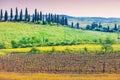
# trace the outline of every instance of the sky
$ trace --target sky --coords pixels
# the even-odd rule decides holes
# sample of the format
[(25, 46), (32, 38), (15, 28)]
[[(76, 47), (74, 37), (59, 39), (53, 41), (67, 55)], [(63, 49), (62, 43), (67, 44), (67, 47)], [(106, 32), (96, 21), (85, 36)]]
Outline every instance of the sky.
[(0, 0), (0, 9), (6, 10), (10, 10), (10, 8), (13, 8), (15, 12), (15, 10), (16, 6), (19, 10), (20, 12), (20, 9), (25, 9), (27, 7), (29, 11), (30, 15), (31, 14), (33, 13), (35, 8), (39, 11), (41, 11), (45, 13), (49, 13), (50, 11), (50, 13), (63, 14), (72, 16), (81, 17), (119, 17), (120, 19), (120, 0)]

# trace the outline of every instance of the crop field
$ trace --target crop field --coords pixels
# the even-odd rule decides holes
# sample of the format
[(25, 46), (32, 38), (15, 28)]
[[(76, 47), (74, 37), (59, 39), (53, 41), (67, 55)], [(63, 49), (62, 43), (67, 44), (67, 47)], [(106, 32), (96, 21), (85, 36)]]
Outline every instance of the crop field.
[(87, 74), (92, 73), (90, 74), (103, 73), (120, 73), (120, 54), (118, 53), (113, 53), (101, 55), (93, 54), (66, 54), (61, 53), (57, 54), (12, 54), (0, 57), (0, 72), (12, 72), (29, 73), (33, 73), (40, 72), (45, 73), (43, 72), (50, 73), (67, 73), (72, 74), (70, 73), (79, 74)]
[[(71, 41), (76, 40), (85, 41), (89, 40), (90, 42), (101, 39), (104, 40), (108, 37), (117, 41), (117, 33), (111, 33), (103, 32), (91, 31), (74, 29), (63, 26), (49, 25), (44, 25), (28, 23), (18, 22), (20, 23), (10, 22), (0, 22), (0, 44), (4, 42), (6, 49), (0, 49), (0, 80), (119, 80), (120, 78), (120, 49), (120, 44), (114, 44), (112, 45), (113, 49), (115, 52), (102, 55), (100, 54), (94, 54), (94, 52), (101, 51), (102, 46), (99, 44), (91, 44), (83, 43), (78, 45), (74, 45), (68, 46), (69, 45), (63, 46), (48, 46), (34, 47), (39, 50), (40, 50), (40, 54), (25, 54), (28, 53), (32, 48), (33, 47), (19, 48), (12, 48), (11, 41), (13, 40), (17, 42), (23, 38), (24, 37), (36, 37), (42, 43), (43, 38), (48, 39), (50, 43), (51, 42), (55, 43), (60, 42), (66, 39), (67, 41)], [(80, 53), (85, 51), (85, 48), (88, 53), (89, 54), (82, 54)], [(68, 51), (68, 54), (67, 54), (63, 52)], [(74, 53), (72, 54), (69, 53)]]
[(11, 41), (13, 40), (18, 41), (22, 39), (24, 37), (35, 37), (40, 40), (40, 42), (42, 41), (43, 37), (46, 39), (48, 39), (50, 43), (51, 42), (56, 43), (65, 40), (65, 34), (66, 36), (66, 40), (70, 41), (75, 40), (87, 40), (91, 41), (96, 40), (103, 39), (103, 40), (107, 38), (108, 37), (112, 39), (117, 40), (117, 33), (110, 33), (102, 32), (92, 31), (82, 30), (69, 28), (61, 26), (42, 25), (38, 24), (27, 23), (19, 22), (21, 23), (9, 22), (0, 22), (0, 43), (4, 43), (6, 48), (11, 48)]
[(29, 54), (31, 55), (25, 54), (12, 54), (0, 57), (0, 80), (119, 80), (120, 78), (120, 54), (118, 53), (112, 53), (110, 54), (99, 55), (93, 54)]
[[(84, 51), (84, 48), (88, 48), (86, 49), (91, 52), (100, 51), (102, 46), (100, 45), (84, 44), (86, 45), (80, 45), (66, 46), (55, 46), (41, 47), (35, 47), (42, 52), (48, 52), (52, 50), (54, 47), (55, 52), (62, 52), (66, 50), (66, 49), (70, 51), (75, 51), (73, 53), (76, 51)], [(0, 55), (4, 55), (9, 54), (15, 52), (21, 52), (26, 53), (30, 51), (32, 49), (30, 48), (16, 48), (14, 49), (0, 49)], [(120, 48), (120, 46), (119, 48), (120, 44), (115, 44), (113, 45), (112, 46), (114, 51), (118, 51), (119, 53)]]

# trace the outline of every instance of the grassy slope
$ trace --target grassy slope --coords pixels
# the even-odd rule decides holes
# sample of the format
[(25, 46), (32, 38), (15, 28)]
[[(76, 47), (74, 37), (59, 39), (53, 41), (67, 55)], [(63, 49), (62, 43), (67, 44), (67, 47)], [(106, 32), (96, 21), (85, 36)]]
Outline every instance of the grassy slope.
[(17, 41), (24, 37), (29, 37), (36, 36), (36, 37), (41, 39), (42, 40), (43, 35), (44, 37), (49, 39), (49, 41), (55, 42), (64, 40), (64, 34), (66, 31), (67, 36), (66, 36), (68, 40), (79, 39), (83, 40), (86, 39), (90, 40), (97, 39), (102, 38), (100, 39), (105, 39), (106, 37), (110, 37), (115, 39), (117, 38), (117, 34), (113, 33), (95, 32), (97, 31), (86, 31), (75, 29), (68, 28), (60, 26), (56, 27), (58, 26), (41, 25), (31, 24), (25, 23), (21, 23), (5, 22), (0, 22), (0, 43), (4, 42), (7, 46), (8, 47), (10, 48), (11, 45), (10, 44), (11, 40), (15, 40)]

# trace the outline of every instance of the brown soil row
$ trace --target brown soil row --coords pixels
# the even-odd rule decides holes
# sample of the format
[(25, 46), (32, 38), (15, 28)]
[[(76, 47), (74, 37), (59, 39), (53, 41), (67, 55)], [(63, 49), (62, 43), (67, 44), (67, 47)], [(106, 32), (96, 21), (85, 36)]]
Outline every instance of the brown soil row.
[(110, 54), (101, 55), (89, 54), (30, 54), (32, 55), (24, 54), (13, 54), (7, 55), (3, 57), (0, 57), (0, 71), (11, 72), (29, 73), (30, 72), (36, 73), (37, 72), (57, 73), (72, 73), (83, 74), (90, 73), (94, 74), (99, 73), (120, 73), (120, 53), (114, 53)]

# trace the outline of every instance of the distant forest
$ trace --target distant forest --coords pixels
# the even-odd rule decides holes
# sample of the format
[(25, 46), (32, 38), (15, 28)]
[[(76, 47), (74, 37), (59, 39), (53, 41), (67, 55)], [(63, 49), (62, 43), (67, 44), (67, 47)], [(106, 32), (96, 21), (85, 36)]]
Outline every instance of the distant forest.
[(43, 14), (42, 11), (37, 11), (39, 10), (35, 9), (33, 14), (31, 16), (29, 13), (27, 8), (26, 7), (24, 15), (23, 12), (22, 8), (19, 13), (18, 11), (18, 7), (17, 9), (16, 7), (15, 14), (13, 14), (13, 10), (11, 7), (10, 11), (10, 15), (8, 15), (8, 11), (6, 9), (3, 15), (3, 11), (1, 8), (0, 13), (0, 22), (10, 21), (17, 22), (22, 22), (20, 21), (25, 22), (31, 22), (37, 24), (42, 24), (44, 25), (49, 24), (53, 24), (67, 26), (71, 28), (73, 28), (87, 30), (99, 31), (106, 32), (120, 32), (120, 25), (114, 24), (114, 27), (112, 28), (109, 27), (111, 26), (103, 27), (100, 21), (99, 23), (94, 22), (90, 25), (88, 25), (84, 28), (80, 27), (80, 25), (78, 21), (75, 25), (72, 21), (69, 25), (68, 22), (69, 17), (65, 15), (62, 15), (50, 13)]

